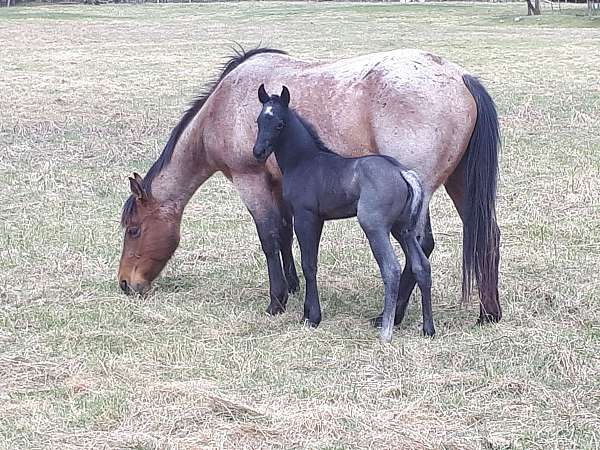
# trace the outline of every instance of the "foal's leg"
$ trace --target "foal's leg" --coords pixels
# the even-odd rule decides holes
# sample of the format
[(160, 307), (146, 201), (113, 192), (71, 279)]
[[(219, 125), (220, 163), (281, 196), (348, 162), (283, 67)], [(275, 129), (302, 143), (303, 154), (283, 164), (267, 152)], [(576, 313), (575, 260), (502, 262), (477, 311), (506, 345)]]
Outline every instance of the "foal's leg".
[[(413, 273), (410, 260), (407, 256), (406, 261), (406, 266), (402, 274), (400, 290), (399, 291), (396, 315), (396, 325), (400, 324), (404, 317), (411, 294), (417, 281)], [(429, 258), (434, 248), (435, 244), (432, 232), (429, 213), (427, 213), (426, 223), (423, 235), (421, 239), (420, 245), (426, 258)], [(400, 243), (405, 254), (407, 255), (408, 249), (402, 237), (402, 233), (400, 227), (392, 227), (392, 233), (395, 239)]]
[(295, 213), (294, 223), (294, 227), (301, 251), (301, 262), (306, 284), (306, 288), (304, 308), (304, 319), (307, 324), (314, 327), (318, 326), (321, 320), (321, 312), (316, 278), (318, 257), (318, 251), (323, 224), (323, 220), (312, 214), (304, 212)]
[(288, 286), (282, 270), (280, 255), (280, 232), (282, 220), (282, 213), (274, 195), (273, 188), (265, 173), (257, 173), (233, 176), (233, 182), (243, 201), (254, 219), (261, 245), (267, 261), (270, 289), (270, 303), (267, 309), (268, 313), (273, 315), (284, 312), (288, 296)]
[(406, 252), (407, 266), (410, 264), (410, 269), (419, 286), (421, 292), (422, 302), (423, 326), (423, 334), (426, 336), (434, 336), (435, 332), (432, 315), (431, 296), (431, 272), (429, 260), (418, 242), (414, 232), (410, 231), (403, 234), (403, 248)]
[(389, 229), (382, 225), (382, 221), (372, 215), (364, 213), (364, 215), (359, 213), (359, 222), (367, 237), (373, 254), (378, 264), (384, 284), (384, 307), (382, 317), (382, 325), (380, 333), (380, 337), (383, 342), (390, 342), (392, 338), (395, 312), (401, 275), (401, 268), (389, 239)]
[[(394, 325), (400, 325), (404, 317), (410, 297), (415, 286), (416, 280), (411, 269), (410, 260), (407, 258), (405, 266), (401, 276)], [(427, 213), (425, 228), (421, 241), (421, 246), (426, 257), (429, 258), (435, 246), (434, 238), (432, 232), (429, 213)], [(403, 241), (400, 226), (394, 226), (391, 231), (393, 236), (402, 247), (404, 253), (407, 254), (407, 249)], [(383, 312), (371, 322), (376, 327), (381, 327)]]

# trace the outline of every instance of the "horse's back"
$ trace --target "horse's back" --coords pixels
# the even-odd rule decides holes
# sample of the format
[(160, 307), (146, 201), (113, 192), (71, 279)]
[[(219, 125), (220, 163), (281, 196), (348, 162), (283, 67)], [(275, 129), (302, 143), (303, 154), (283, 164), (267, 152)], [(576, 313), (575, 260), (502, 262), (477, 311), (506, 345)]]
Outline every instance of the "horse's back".
[[(476, 117), (475, 104), (461, 78), (464, 71), (458, 66), (430, 53), (410, 49), (365, 55), (331, 62), (305, 61), (285, 55), (264, 53), (252, 57), (227, 76), (215, 91), (211, 114), (216, 122), (214, 131), (228, 148), (231, 158), (224, 164), (241, 166), (236, 170), (247, 170), (246, 166), (256, 166), (250, 150), (256, 134), (255, 120), (260, 108), (256, 96), (257, 87), (263, 82), (268, 90), (277, 90), (286, 84), (294, 94), (292, 106), (313, 124), (326, 144), (344, 156), (357, 156), (380, 153), (393, 156), (409, 168), (416, 170), (422, 178), (427, 190), (433, 192), (453, 171), (466, 149)], [(267, 169), (276, 179), (281, 175), (272, 157), (267, 164)], [(222, 129), (231, 129), (231, 134), (223, 139)]]

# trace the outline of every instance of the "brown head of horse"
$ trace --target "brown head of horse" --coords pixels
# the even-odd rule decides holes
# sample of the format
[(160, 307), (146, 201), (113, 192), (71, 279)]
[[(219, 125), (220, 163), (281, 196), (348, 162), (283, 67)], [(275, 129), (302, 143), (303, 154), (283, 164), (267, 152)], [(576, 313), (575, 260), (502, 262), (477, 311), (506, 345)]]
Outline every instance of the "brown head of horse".
[[(255, 119), (260, 109), (255, 99), (257, 87), (264, 83), (268, 90), (276, 91), (284, 84), (296, 93), (293, 107), (310, 122), (317, 124), (317, 132), (327, 146), (346, 156), (381, 154), (392, 156), (419, 175), (423, 184), (423, 213), (419, 221), (420, 243), (428, 257), (435, 247), (429, 219), (429, 202), (434, 192), (444, 184), (463, 222), (463, 296), (468, 298), (473, 281), (477, 283), (480, 296), (480, 322), (497, 321), (502, 317), (498, 291), (499, 234), (495, 210), (499, 141), (499, 126), (494, 103), (483, 86), (462, 68), (437, 56), (419, 50), (398, 50), (329, 62), (301, 61), (275, 49), (255, 49), (235, 55), (226, 65), (216, 83), (193, 103), (174, 129), (161, 155), (143, 179), (136, 177), (130, 180), (132, 195), (124, 205), (122, 221), (126, 232), (119, 272), (119, 283), (125, 291), (145, 292), (176, 249), (179, 239), (179, 228), (184, 208), (193, 194), (213, 173), (220, 171), (233, 183), (254, 220), (268, 269), (271, 301), (267, 311), (273, 314), (284, 311), (289, 292), (298, 289), (298, 279), (292, 255), (291, 215), (282, 202), (281, 173), (273, 157), (261, 164), (253, 157), (252, 148), (257, 132)], [(401, 321), (416, 280), (410, 273), (403, 273), (398, 296), (396, 322)]]
[(120, 287), (126, 293), (136, 292), (142, 294), (146, 293), (150, 288), (153, 280), (157, 277), (173, 254), (178, 246), (180, 238), (180, 215), (175, 209), (168, 206), (163, 206), (155, 199), (139, 174), (134, 173), (134, 177), (129, 177), (131, 196), (126, 203), (122, 217), (122, 225), (125, 231), (124, 235), (123, 248), (118, 276)]

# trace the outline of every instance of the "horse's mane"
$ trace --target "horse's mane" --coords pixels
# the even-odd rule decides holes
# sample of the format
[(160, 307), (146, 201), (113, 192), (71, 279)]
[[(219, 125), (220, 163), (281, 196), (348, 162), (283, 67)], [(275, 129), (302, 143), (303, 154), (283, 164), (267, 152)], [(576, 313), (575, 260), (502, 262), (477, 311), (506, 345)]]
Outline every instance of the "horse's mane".
[(316, 145), (321, 152), (336, 154), (337, 153), (327, 147), (321, 139), (316, 130), (314, 126), (306, 119), (300, 115), (294, 110), (293, 111), (298, 119), (304, 127), (308, 132)]
[[(201, 109), (219, 84), (227, 75), (248, 59), (258, 54), (267, 53), (288, 54), (281, 50), (263, 47), (259, 47), (246, 51), (240, 46), (239, 50), (234, 48), (234, 53), (223, 66), (219, 76), (214, 82), (210, 83), (197, 95), (183, 115), (178, 124), (174, 127), (166, 144), (161, 154), (151, 167), (143, 179), (142, 187), (150, 194), (152, 181), (171, 160), (176, 145), (180, 137), (187, 126)], [(121, 220), (121, 225), (125, 227), (134, 213), (135, 205), (134, 197), (130, 196), (124, 205)]]

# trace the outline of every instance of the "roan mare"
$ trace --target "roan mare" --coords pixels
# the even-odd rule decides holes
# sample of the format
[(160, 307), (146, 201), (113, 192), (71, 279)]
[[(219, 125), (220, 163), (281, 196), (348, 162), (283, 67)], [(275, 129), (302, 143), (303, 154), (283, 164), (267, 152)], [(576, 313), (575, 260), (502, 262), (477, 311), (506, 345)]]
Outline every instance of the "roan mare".
[[(499, 127), (494, 103), (482, 85), (462, 68), (435, 55), (417, 50), (397, 50), (328, 62), (305, 61), (291, 57), (279, 50), (260, 48), (237, 54), (224, 67), (217, 81), (191, 105), (172, 131), (162, 153), (143, 179), (138, 176), (130, 179), (131, 195), (123, 207), (122, 224), (125, 230), (118, 280), (123, 291), (145, 293), (178, 247), (182, 214), (192, 195), (214, 173), (220, 171), (232, 182), (253, 217), (267, 262), (270, 285), (269, 314), (283, 312), (289, 292), (298, 289), (298, 280), (292, 256), (292, 232), (289, 214), (283, 206), (281, 191), (281, 173), (273, 156), (263, 165), (253, 157), (252, 148), (257, 131), (255, 119), (260, 109), (256, 99), (256, 86), (264, 83), (269, 90), (280, 89), (284, 83), (297, 94), (294, 101), (295, 108), (304, 118), (315, 124), (323, 142), (344, 156), (382, 154), (394, 157), (419, 175), (423, 185), (423, 211), (417, 225), (424, 253), (429, 256), (434, 246), (428, 211), (430, 197), (443, 183), (463, 222), (463, 298), (468, 298), (475, 280), (480, 294), (479, 323), (501, 320), (501, 310), (498, 295), (499, 234), (495, 211), (499, 142)], [(406, 303), (416, 282), (412, 272), (405, 272), (400, 281), (398, 306)], [(398, 310), (394, 321), (400, 323), (404, 312)]]
[(290, 91), (284, 86), (280, 95), (268, 96), (262, 84), (258, 90), (258, 97), (263, 106), (257, 120), (258, 132), (253, 152), (258, 161), (264, 162), (273, 152), (282, 174), (282, 193), (284, 204), (291, 211), (294, 227), (301, 251), (301, 263), (306, 283), (304, 319), (310, 326), (318, 326), (321, 320), (321, 311), (316, 280), (319, 244), (324, 221), (356, 216), (369, 241), (372, 252), (378, 264), (384, 284), (384, 305), (380, 337), (383, 342), (391, 342), (397, 298), (401, 275), (401, 269), (390, 241), (390, 232), (401, 245), (406, 257), (405, 270), (410, 271), (417, 281), (422, 294), (423, 332), (427, 337), (435, 334), (432, 316), (431, 299), (431, 275), (430, 264), (418, 241), (416, 227), (422, 210), (423, 190), (418, 176), (388, 155), (372, 155), (348, 158), (336, 154), (324, 145), (310, 124), (289, 107)]

